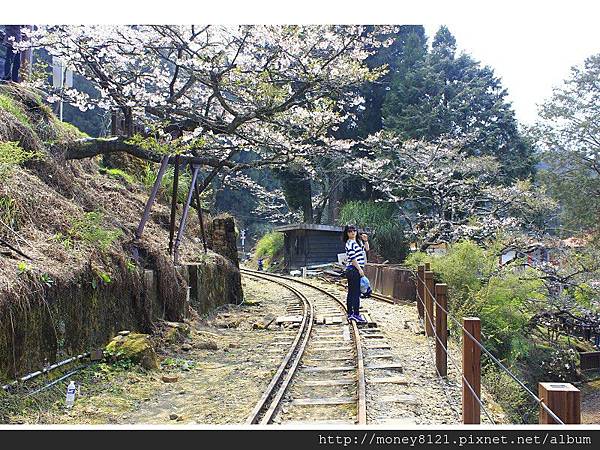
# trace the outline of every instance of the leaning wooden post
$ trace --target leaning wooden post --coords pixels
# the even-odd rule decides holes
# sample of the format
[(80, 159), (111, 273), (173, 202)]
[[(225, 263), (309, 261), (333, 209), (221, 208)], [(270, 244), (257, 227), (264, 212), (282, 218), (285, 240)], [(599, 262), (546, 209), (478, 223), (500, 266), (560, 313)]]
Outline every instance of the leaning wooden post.
[[(539, 397), (548, 408), (566, 424), (581, 424), (581, 391), (569, 383), (560, 383), (540, 382), (538, 386)], [(558, 424), (558, 422), (552, 418), (544, 408), (540, 405), (539, 418), (539, 424)]]
[[(471, 336), (479, 343), (481, 326), (479, 318), (469, 317), (471, 318), (463, 318), (463, 379), (462, 398), (463, 420), (463, 424), (480, 424), (480, 404), (478, 400), (482, 397), (480, 393), (481, 387), (481, 365), (480, 361), (481, 351), (479, 347), (473, 340)], [(471, 335), (470, 337), (467, 332)]]
[(434, 305), (433, 296), (434, 285), (433, 276), (433, 272), (426, 270), (424, 274), (425, 276), (425, 319), (425, 326), (426, 336), (430, 337), (434, 335), (434, 312), (433, 303)]
[(424, 279), (425, 265), (419, 265), (417, 271), (417, 282), (416, 286), (417, 300), (417, 306), (419, 318), (423, 321), (424, 313)]
[(442, 377), (446, 377), (447, 375), (447, 322), (447, 317), (446, 313), (447, 309), (447, 284), (435, 284), (436, 306), (436, 310), (435, 314), (436, 322), (436, 333), (437, 337), (436, 342), (436, 366), (438, 374)]

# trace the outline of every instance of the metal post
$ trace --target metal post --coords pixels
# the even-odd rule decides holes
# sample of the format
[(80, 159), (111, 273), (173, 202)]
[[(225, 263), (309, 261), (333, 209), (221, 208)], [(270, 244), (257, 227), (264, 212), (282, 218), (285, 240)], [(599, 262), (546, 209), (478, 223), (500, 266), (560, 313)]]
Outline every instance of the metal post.
[(204, 251), (205, 255), (207, 252), (207, 246), (204, 226), (202, 213), (202, 209), (200, 199), (200, 194), (198, 184), (196, 181), (195, 186), (195, 196), (197, 208), (198, 216), (198, 220), (199, 220), (202, 238)]
[(180, 156), (178, 153), (175, 157), (174, 165), (174, 173), (172, 193), (171, 212), (170, 218), (169, 237), (169, 241), (168, 250), (169, 254), (172, 254), (173, 247), (173, 243), (175, 228), (176, 213), (177, 207), (178, 188), (179, 180), (179, 170)]
[(440, 376), (445, 377), (447, 376), (447, 324), (447, 318), (446, 314), (447, 308), (447, 284), (435, 284), (436, 306), (436, 310), (435, 314), (436, 322), (436, 334), (438, 338), (436, 341), (436, 364), (437, 370)]
[(432, 297), (434, 288), (433, 272), (427, 270), (424, 272), (425, 278), (425, 332), (427, 337), (434, 336), (434, 310), (433, 306), (434, 302)]
[(163, 177), (169, 162), (169, 156), (165, 155), (162, 160), (160, 168), (158, 172), (156, 180), (153, 187), (150, 195), (145, 206), (142, 218), (139, 224), (135, 234), (133, 248), (133, 256), (134, 260), (138, 261), (138, 251), (137, 247), (139, 240), (141, 237), (146, 223), (149, 217), (152, 206), (154, 202)]
[(177, 265), (178, 263), (178, 252), (182, 237), (184, 232), (188, 214), (191, 204), (196, 182), (199, 169), (198, 167), (193, 168), (193, 173), (189, 191), (187, 197), (179, 227), (176, 239), (174, 245), (174, 249), (173, 253), (174, 257), (174, 264)]
[[(538, 389), (539, 396), (548, 408), (566, 424), (581, 424), (581, 391), (569, 383), (559, 383), (539, 382)], [(558, 424), (540, 405), (539, 418), (539, 424)]]
[(425, 265), (419, 265), (417, 271), (417, 283), (416, 287), (417, 297), (417, 302), (418, 316), (422, 321), (424, 317), (424, 279)]
[(463, 424), (480, 424), (480, 405), (478, 399), (481, 399), (481, 365), (480, 360), (481, 350), (466, 332), (467, 332), (479, 342), (481, 326), (479, 318), (469, 317), (471, 318), (463, 318), (463, 373), (462, 404)]

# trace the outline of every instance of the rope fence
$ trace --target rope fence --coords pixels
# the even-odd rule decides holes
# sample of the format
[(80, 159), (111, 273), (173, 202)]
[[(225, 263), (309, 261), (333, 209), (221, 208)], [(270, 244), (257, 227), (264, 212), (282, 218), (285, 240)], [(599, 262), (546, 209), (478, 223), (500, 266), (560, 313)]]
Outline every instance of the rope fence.
[[(426, 337), (433, 337), (436, 348), (435, 357), (437, 376), (443, 378), (447, 378), (447, 360), (449, 359), (462, 380), (463, 424), (479, 424), (481, 410), (491, 423), (495, 424), (491, 414), (483, 403), (480, 392), (481, 382), (481, 353), (487, 356), (489, 360), (518, 385), (535, 403), (539, 408), (539, 422), (553, 424), (580, 423), (580, 392), (569, 383), (539, 383), (540, 397), (536, 394), (481, 343), (481, 326), (479, 318), (463, 318), (462, 322), (448, 311), (447, 300), (447, 284), (433, 284), (433, 274), (428, 263), (419, 266), (415, 275), (417, 307), (419, 318), (424, 328)], [(447, 318), (461, 330), (463, 335), (462, 369), (449, 352)]]

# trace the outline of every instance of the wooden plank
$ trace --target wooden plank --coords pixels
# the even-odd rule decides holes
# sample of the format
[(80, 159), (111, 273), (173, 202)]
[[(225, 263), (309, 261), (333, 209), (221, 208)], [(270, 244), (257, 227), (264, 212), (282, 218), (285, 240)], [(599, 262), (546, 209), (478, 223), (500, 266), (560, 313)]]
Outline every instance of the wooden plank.
[(313, 380), (299, 381), (300, 384), (306, 386), (335, 386), (352, 385), (356, 384), (356, 379), (339, 379), (337, 380)]
[(392, 349), (392, 347), (390, 345), (386, 344), (378, 344), (374, 345), (364, 345), (363, 347), (367, 349), (367, 350), (386, 349)]
[(338, 419), (333, 419), (329, 420), (325, 420), (303, 421), (286, 421), (279, 424), (271, 424), (274, 425), (278, 425), (293, 426), (304, 427), (302, 428), (318, 425), (350, 425), (355, 424), (355, 421)]
[(372, 378), (367, 380), (368, 383), (379, 384), (393, 384), (408, 385), (409, 383), (407, 379), (402, 377), (382, 377), (378, 378)]
[(394, 358), (395, 355), (394, 355), (390, 353), (388, 354), (372, 355), (368, 355), (367, 358), (374, 359), (389, 359)]
[(292, 405), (334, 405), (355, 404), (357, 400), (355, 397), (332, 397), (330, 398), (307, 398), (295, 399), (292, 401)]
[(276, 318), (276, 324), (287, 323), (301, 323), (303, 319), (303, 316), (299, 315), (290, 315), (288, 316), (281, 316)]
[(301, 371), (309, 373), (324, 372), (337, 372), (352, 371), (356, 370), (356, 366), (341, 366), (337, 367), (303, 367)]
[(309, 350), (310, 352), (323, 351), (350, 351), (354, 350), (350, 347), (318, 347), (314, 348), (310, 348)]
[(398, 363), (394, 363), (390, 364), (374, 365), (370, 365), (366, 366), (367, 369), (371, 369), (375, 370), (375, 369), (396, 370), (403, 371), (403, 365)]
[(354, 357), (334, 356), (333, 357), (313, 358), (307, 358), (306, 360), (302, 361), (307, 364), (314, 362), (333, 361), (354, 361)]

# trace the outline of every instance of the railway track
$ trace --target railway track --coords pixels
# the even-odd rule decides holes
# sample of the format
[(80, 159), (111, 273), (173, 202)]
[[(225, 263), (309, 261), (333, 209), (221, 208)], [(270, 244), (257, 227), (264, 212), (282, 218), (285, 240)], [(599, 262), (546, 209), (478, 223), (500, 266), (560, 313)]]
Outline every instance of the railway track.
[(247, 419), (247, 424), (294, 423), (353, 423), (364, 426), (367, 422), (367, 406), (373, 399), (367, 399), (367, 373), (371, 374), (370, 380), (379, 386), (383, 383), (398, 383), (399, 379), (395, 375), (403, 369), (400, 364), (388, 361), (394, 357), (389, 351), (390, 347), (374, 322), (360, 327), (354, 321), (347, 323), (345, 301), (340, 300), (336, 293), (295, 278), (242, 269), (244, 275), (274, 282), (294, 292), (299, 301), (298, 305), (290, 305), (287, 313), (292, 317), (297, 314), (298, 329), (294, 338), (284, 337), (280, 345), (290, 345), (289, 349), (280, 366), (263, 395)]
[[(299, 300), (299, 304), (288, 308), (289, 319), (300, 320), (298, 330), (292, 342), (282, 341), (282, 345), (289, 344), (290, 348), (261, 398), (247, 419), (248, 424), (258, 424), (325, 421), (333, 423), (340, 422), (366, 424), (365, 372), (359, 331), (355, 322), (347, 323), (345, 305), (334, 295), (322, 289), (277, 275), (242, 269), (243, 274), (279, 284), (294, 293)], [(349, 413), (353, 415), (353, 422), (349, 418)]]

